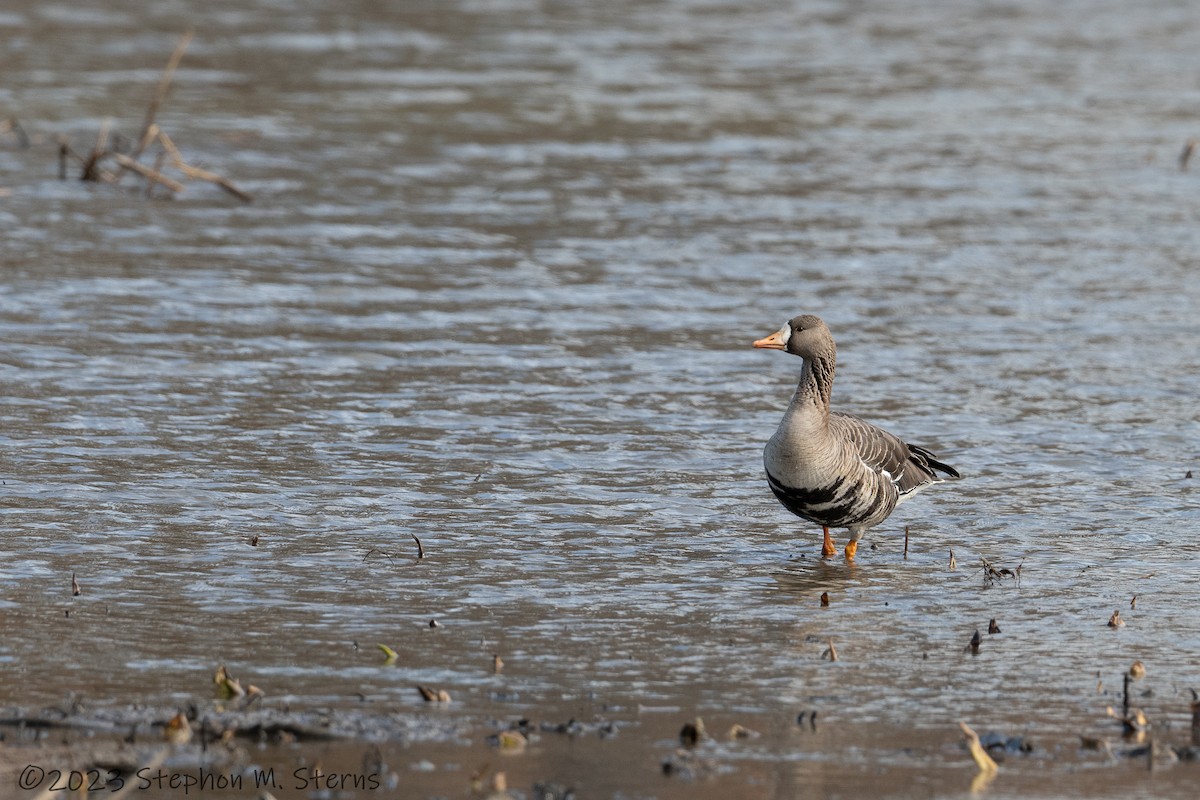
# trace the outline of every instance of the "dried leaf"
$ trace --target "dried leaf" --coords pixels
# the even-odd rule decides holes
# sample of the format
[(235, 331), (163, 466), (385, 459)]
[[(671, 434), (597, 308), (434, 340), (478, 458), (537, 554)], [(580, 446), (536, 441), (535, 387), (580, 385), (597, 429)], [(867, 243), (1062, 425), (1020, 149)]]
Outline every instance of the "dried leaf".
[(978, 768), (981, 773), (992, 774), (998, 770), (998, 766), (983, 747), (976, 732), (965, 723), (960, 721), (959, 724), (962, 731), (967, 740), (968, 748)]
[(732, 740), (751, 738), (756, 738), (761, 735), (756, 731), (746, 728), (740, 724), (734, 723), (729, 730), (727, 734), (728, 738)]
[(245, 695), (245, 691), (241, 686), (239, 681), (232, 676), (224, 665), (220, 665), (217, 670), (214, 676), (214, 684), (216, 684), (218, 696), (222, 699), (231, 699), (237, 697), (241, 697)]
[(181, 712), (174, 715), (164, 726), (163, 736), (168, 743), (176, 745), (183, 745), (188, 743), (192, 736), (192, 730), (189, 722), (186, 716)]
[(446, 690), (438, 689), (422, 685), (416, 685), (423, 699), (427, 702), (447, 703), (451, 702), (451, 698), (449, 694)]
[(528, 743), (527, 737), (519, 731), (513, 730), (505, 730), (497, 734), (495, 741), (496, 746), (503, 752), (512, 753), (522, 752), (526, 747)]

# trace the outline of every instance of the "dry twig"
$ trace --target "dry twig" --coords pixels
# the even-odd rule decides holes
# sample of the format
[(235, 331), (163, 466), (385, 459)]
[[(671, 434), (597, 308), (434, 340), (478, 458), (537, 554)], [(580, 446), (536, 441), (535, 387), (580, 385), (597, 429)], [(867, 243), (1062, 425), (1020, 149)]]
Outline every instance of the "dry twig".
[(139, 145), (132, 154), (135, 159), (140, 156), (151, 139), (149, 135), (151, 127), (155, 125), (155, 120), (158, 110), (166, 96), (174, 75), (193, 36), (193, 32), (189, 28), (180, 39), (167, 64), (156, 91), (147, 109)]
[(138, 173), (150, 180), (161, 184), (175, 192), (181, 192), (185, 188), (182, 184), (139, 162), (130, 157), (114, 152), (113, 157), (121, 166)]
[[(146, 193), (149, 197), (155, 184), (163, 186), (173, 193), (183, 192), (184, 184), (163, 174), (164, 161), (169, 158), (170, 164), (188, 179), (202, 180), (211, 183), (244, 202), (252, 202), (253, 198), (222, 175), (188, 164), (174, 143), (156, 121), (157, 114), (168, 93), (172, 81), (193, 34), (189, 30), (180, 39), (168, 62), (146, 111), (142, 131), (131, 152), (121, 152), (124, 148), (110, 141), (111, 120), (106, 120), (100, 128), (95, 145), (86, 159), (74, 153), (66, 141), (61, 141), (59, 151), (59, 179), (66, 179), (67, 161), (72, 157), (82, 164), (81, 178), (86, 181), (118, 183), (126, 172), (133, 172), (147, 178)], [(153, 168), (142, 164), (138, 159), (156, 142), (162, 147)], [(121, 168), (114, 174), (102, 166), (109, 158)]]

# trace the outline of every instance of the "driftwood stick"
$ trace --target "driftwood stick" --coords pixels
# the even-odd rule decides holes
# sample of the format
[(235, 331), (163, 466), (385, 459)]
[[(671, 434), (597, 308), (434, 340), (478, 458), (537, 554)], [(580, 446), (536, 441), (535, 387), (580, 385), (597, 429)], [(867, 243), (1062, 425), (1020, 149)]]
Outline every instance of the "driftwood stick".
[(252, 196), (239, 189), (224, 177), (210, 171), (188, 165), (183, 159), (181, 153), (167, 134), (159, 129), (157, 138), (172, 159), (174, 166), (190, 178), (207, 181), (215, 184), (244, 202), (249, 202), (253, 200)]
[(107, 149), (108, 139), (112, 121), (111, 118), (106, 118), (100, 126), (97, 136), (97, 141), (93, 152), (102, 153)]
[(193, 30), (188, 30), (181, 37), (167, 64), (159, 83), (156, 92), (147, 109), (139, 148), (132, 154), (135, 159), (141, 154), (150, 137), (148, 137), (149, 130), (154, 124), (158, 109), (168, 93), (174, 74), (193, 36)]
[[(135, 162), (154, 139), (157, 132), (155, 121), (157, 113), (169, 90), (175, 72), (193, 36), (193, 32), (189, 28), (180, 39), (167, 64), (161, 77), (155, 94), (147, 108), (142, 131), (137, 145), (131, 154), (131, 160)], [(122, 162), (122, 166), (137, 172), (141, 171)], [(118, 181), (124, 173), (123, 171), (116, 176)]]
[(160, 129), (156, 123), (152, 123), (146, 127), (135, 149), (135, 153), (141, 154), (153, 141), (159, 137)]
[[(157, 124), (151, 123), (144, 131), (142, 136), (134, 150), (133, 158), (136, 160), (145, 150), (159, 134), (159, 128)], [(118, 175), (118, 181), (124, 173), (126, 169), (132, 169), (124, 166)], [(160, 165), (156, 165), (155, 170), (158, 171)]]
[(87, 181), (101, 181), (103, 174), (99, 167), (99, 163), (106, 153), (106, 149), (108, 141), (111, 119), (105, 119), (98, 132), (96, 143), (90, 155), (84, 163), (81, 179)]
[(121, 166), (138, 173), (149, 179), (161, 184), (174, 192), (182, 192), (185, 187), (180, 183), (136, 161), (132, 157), (117, 153), (112, 155)]

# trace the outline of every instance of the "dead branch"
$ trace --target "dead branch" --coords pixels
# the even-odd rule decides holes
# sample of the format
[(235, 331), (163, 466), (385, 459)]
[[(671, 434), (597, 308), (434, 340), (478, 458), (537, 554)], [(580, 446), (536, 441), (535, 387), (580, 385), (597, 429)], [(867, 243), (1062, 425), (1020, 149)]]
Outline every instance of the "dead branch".
[[(65, 139), (60, 139), (59, 154), (59, 178), (66, 180), (68, 159), (75, 158), (82, 166), (81, 179), (88, 181), (118, 183), (126, 172), (134, 172), (147, 179), (145, 193), (147, 197), (152, 196), (155, 184), (163, 186), (174, 193), (182, 192), (185, 184), (164, 174), (163, 167), (168, 163), (189, 180), (201, 180), (212, 183), (244, 202), (252, 202), (254, 198), (222, 175), (188, 164), (175, 144), (156, 121), (157, 114), (169, 91), (175, 73), (194, 34), (189, 30), (180, 38), (160, 78), (156, 91), (147, 108), (141, 134), (131, 152), (123, 153), (126, 144), (117, 136), (110, 138), (111, 120), (105, 120), (100, 129), (93, 150), (84, 158), (74, 153)], [(156, 141), (163, 149), (157, 156), (153, 168), (141, 163), (139, 159)], [(119, 168), (114, 174), (102, 166), (106, 160), (115, 161)], [(0, 126), (0, 135), (9, 130), (20, 130), (15, 120), (10, 120), (7, 128)]]
[(193, 31), (189, 29), (180, 39), (168, 62), (158, 85), (156, 92), (149, 105), (146, 112), (139, 148), (134, 151), (133, 155), (135, 159), (140, 156), (149, 138), (148, 134), (155, 121), (158, 110), (167, 94), (175, 72), (193, 36)]
[(214, 183), (244, 202), (251, 202), (253, 197), (239, 189), (224, 177), (209, 171), (189, 165), (184, 161), (180, 152), (168, 135), (156, 126), (157, 132), (157, 139), (170, 156), (175, 167), (184, 173), (187, 177)]
[(123, 154), (113, 153), (113, 157), (121, 166), (138, 173), (149, 179), (161, 184), (174, 192), (182, 192), (185, 187), (180, 183), (146, 166)]

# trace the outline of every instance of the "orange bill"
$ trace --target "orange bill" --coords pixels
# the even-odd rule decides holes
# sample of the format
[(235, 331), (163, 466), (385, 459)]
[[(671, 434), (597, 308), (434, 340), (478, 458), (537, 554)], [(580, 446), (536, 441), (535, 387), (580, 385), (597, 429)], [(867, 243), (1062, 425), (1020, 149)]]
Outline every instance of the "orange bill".
[(786, 344), (781, 331), (776, 332), (762, 339), (753, 342), (753, 347), (758, 348), (786, 350)]

